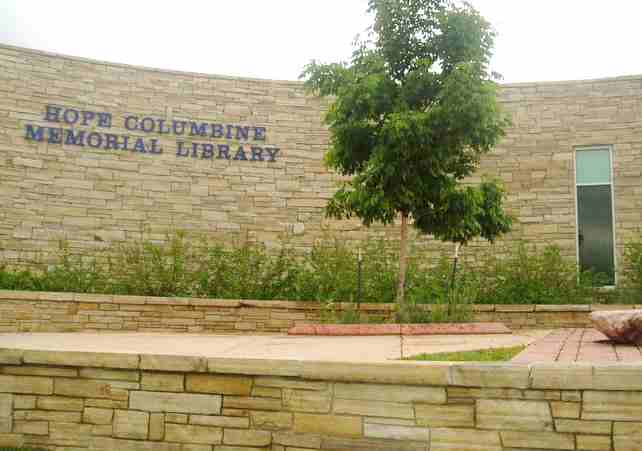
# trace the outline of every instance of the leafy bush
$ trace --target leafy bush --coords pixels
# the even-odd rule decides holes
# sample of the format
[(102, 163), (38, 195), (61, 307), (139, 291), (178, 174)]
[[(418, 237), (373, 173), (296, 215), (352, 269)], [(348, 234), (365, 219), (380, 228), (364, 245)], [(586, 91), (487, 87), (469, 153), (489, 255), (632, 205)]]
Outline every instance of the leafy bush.
[[(335, 241), (320, 242), (304, 255), (296, 254), (285, 242), (278, 253), (270, 253), (261, 245), (224, 246), (220, 243), (190, 239), (182, 233), (174, 233), (162, 244), (145, 240), (114, 246), (98, 256), (73, 256), (63, 242), (56, 264), (36, 270), (14, 270), (0, 263), (0, 289), (74, 292), (179, 297), (184, 296), (229, 299), (273, 299), (323, 301), (328, 303), (357, 301), (357, 251)], [(461, 263), (451, 290), (452, 260), (445, 255), (432, 266), (433, 257), (421, 250), (413, 249), (409, 261), (407, 284), (408, 307), (400, 319), (409, 322), (467, 320), (471, 315), (471, 304), (569, 304), (607, 302), (639, 303), (642, 299), (642, 244), (634, 243), (628, 246), (625, 255), (625, 279), (617, 290), (600, 291), (593, 288), (601, 282), (599, 275), (578, 272), (576, 265), (563, 257), (559, 249), (553, 246), (541, 249), (522, 243), (489, 253), (476, 261)], [(398, 265), (397, 253), (386, 241), (370, 241), (363, 247), (362, 303), (394, 302)], [(341, 321), (352, 322), (357, 319), (348, 312)], [(420, 304), (435, 304), (428, 315)], [(509, 255), (503, 259), (494, 255)]]
[(558, 247), (550, 246), (538, 251), (522, 242), (510, 249), (510, 257), (501, 259), (490, 255), (484, 260), (484, 269), (480, 270), (479, 292), (475, 302), (485, 304), (578, 304), (591, 302), (595, 286), (599, 286), (600, 276), (588, 272), (578, 273), (577, 265), (563, 258)]
[(637, 241), (626, 245), (624, 253), (623, 275), (624, 275), (619, 292), (620, 296), (618, 298), (619, 302), (640, 304), (642, 301), (642, 242)]

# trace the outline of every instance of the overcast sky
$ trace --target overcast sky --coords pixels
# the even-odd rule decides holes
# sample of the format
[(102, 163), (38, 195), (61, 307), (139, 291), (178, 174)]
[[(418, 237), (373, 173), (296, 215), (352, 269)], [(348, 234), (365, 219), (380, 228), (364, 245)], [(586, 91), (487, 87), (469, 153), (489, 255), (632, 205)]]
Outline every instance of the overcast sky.
[[(325, 62), (345, 60), (350, 56), (352, 39), (372, 22), (365, 12), (367, 0), (159, 0), (68, 0), (61, 2), (46, 0), (0, 0), (0, 43), (9, 44), (108, 61), (195, 72), (276, 79), (297, 79), (304, 65), (313, 58)], [(493, 69), (503, 74), (505, 82), (583, 79), (611, 76), (642, 74), (642, 1), (633, 0), (470, 0), (498, 31)]]

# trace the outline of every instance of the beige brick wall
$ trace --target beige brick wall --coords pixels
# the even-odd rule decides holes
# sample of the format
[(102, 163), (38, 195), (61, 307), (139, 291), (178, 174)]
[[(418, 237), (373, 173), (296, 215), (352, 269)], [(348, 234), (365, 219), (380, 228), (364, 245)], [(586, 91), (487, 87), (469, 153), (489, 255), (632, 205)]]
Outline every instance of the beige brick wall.
[(338, 362), (270, 361), (260, 370), (250, 361), (174, 356), (48, 352), (32, 350), (4, 349), (0, 351), (0, 446), (35, 446), (53, 450), (71, 449), (145, 451), (298, 451), (309, 450), (358, 451), (387, 450), (438, 451), (443, 450), (476, 451), (561, 450), (635, 451), (642, 449), (642, 366), (543, 365), (396, 362), (350, 364)]
[[(323, 306), (316, 302), (228, 300), (185, 298), (169, 298), (41, 292), (0, 291), (0, 333), (19, 332), (78, 332), (82, 331), (103, 332), (125, 331), (134, 332), (209, 333), (248, 334), (259, 333), (283, 333), (293, 326), (319, 322)], [(541, 329), (586, 327), (590, 325), (589, 315), (591, 311), (607, 309), (632, 309), (633, 305), (521, 305), (473, 305), (474, 321), (489, 322), (502, 322), (512, 329), (537, 328)], [(394, 314), (394, 304), (361, 304), (360, 313), (364, 321), (375, 319), (391, 322)], [(355, 304), (336, 304), (337, 310), (347, 307), (353, 308)]]
[[(0, 45), (0, 258), (17, 264), (47, 258), (64, 238), (76, 253), (103, 247), (113, 242), (138, 239), (144, 229), (148, 238), (162, 241), (169, 229), (184, 229), (231, 241), (248, 239), (275, 247), (286, 234), (294, 246), (306, 250), (319, 238), (335, 236), (347, 240), (361, 240), (372, 236), (397, 236), (394, 227), (365, 229), (356, 221), (337, 222), (324, 219), (322, 208), (337, 186), (338, 179), (323, 168), (322, 158), (329, 136), (320, 119), (326, 107), (323, 101), (305, 95), (300, 83), (232, 78), (157, 70), (72, 58)], [(502, 178), (509, 191), (509, 209), (519, 220), (507, 241), (523, 238), (543, 244), (559, 244), (569, 258), (575, 256), (574, 170), (573, 147), (606, 143), (614, 146), (616, 233), (620, 253), (624, 242), (640, 234), (642, 215), (642, 132), (642, 76), (592, 81), (503, 85), (500, 100), (515, 122), (497, 151), (484, 160), (478, 175), (487, 174)], [(274, 163), (175, 158), (175, 136), (159, 137), (166, 152), (159, 156), (26, 141), (25, 124), (50, 125), (43, 121), (46, 104), (112, 113), (115, 122), (111, 132), (126, 133), (122, 119), (129, 114), (159, 118), (261, 126), (267, 129), (266, 144), (281, 148), (280, 158)], [(439, 246), (423, 239), (433, 249)]]

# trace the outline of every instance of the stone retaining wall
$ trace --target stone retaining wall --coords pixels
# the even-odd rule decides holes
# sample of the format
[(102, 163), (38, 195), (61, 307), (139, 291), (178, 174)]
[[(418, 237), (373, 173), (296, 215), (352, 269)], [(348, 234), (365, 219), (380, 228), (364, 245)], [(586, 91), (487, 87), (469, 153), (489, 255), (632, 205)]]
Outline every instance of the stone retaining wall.
[[(315, 302), (233, 300), (187, 298), (169, 298), (19, 291), (0, 291), (0, 332), (136, 331), (146, 332), (201, 333), (275, 333), (287, 331), (290, 327), (319, 321), (322, 311), (322, 305)], [(512, 329), (583, 327), (589, 325), (588, 312), (603, 309), (629, 309), (635, 306), (591, 305), (474, 305), (474, 321), (502, 322)], [(361, 311), (365, 322), (370, 318), (390, 319), (394, 310), (394, 304), (361, 304)], [(354, 304), (339, 304), (338, 309)]]
[(293, 451), (316, 450), (351, 451), (441, 451), (595, 450), (629, 451), (642, 450), (642, 366), (541, 365), (420, 363), (408, 362), (359, 363), (214, 359), (195, 357), (10, 350), (0, 350), (0, 447), (30, 445), (56, 450), (187, 451)]

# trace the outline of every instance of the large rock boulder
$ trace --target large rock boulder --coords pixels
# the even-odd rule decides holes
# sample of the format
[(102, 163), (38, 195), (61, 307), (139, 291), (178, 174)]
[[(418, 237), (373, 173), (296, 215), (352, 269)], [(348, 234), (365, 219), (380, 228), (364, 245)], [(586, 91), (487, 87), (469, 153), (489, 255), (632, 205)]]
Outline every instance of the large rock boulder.
[(601, 332), (613, 341), (617, 343), (632, 344), (642, 344), (642, 310), (615, 310), (613, 311), (600, 311), (591, 313), (590, 318), (595, 328)]

